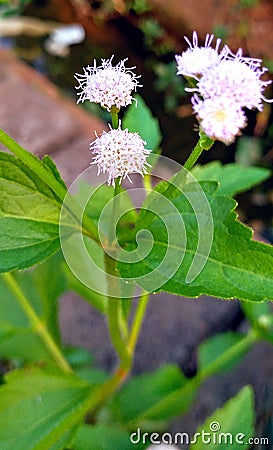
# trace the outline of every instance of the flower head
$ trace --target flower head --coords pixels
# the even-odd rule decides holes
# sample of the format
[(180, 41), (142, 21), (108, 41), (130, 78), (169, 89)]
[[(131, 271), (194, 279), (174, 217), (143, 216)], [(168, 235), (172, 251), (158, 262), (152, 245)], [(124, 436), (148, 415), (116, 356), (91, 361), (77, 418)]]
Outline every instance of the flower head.
[(86, 100), (99, 104), (104, 108), (110, 111), (113, 106), (119, 109), (132, 103), (133, 98), (131, 93), (141, 86), (138, 82), (139, 76), (135, 75), (132, 71), (135, 67), (129, 68), (124, 67), (127, 59), (122, 60), (115, 66), (112, 65), (113, 56), (108, 60), (102, 59), (101, 66), (96, 66), (96, 60), (94, 60), (94, 66), (90, 67), (84, 68), (84, 74), (76, 74), (75, 77), (79, 83), (76, 89), (80, 89), (78, 102), (82, 102)]
[(264, 81), (260, 78), (268, 70), (261, 66), (262, 61), (257, 58), (244, 57), (241, 48), (234, 54), (226, 45), (219, 53), (220, 39), (216, 41), (215, 49), (210, 47), (214, 37), (213, 35), (207, 35), (204, 47), (198, 47), (198, 38), (196, 32), (193, 32), (193, 44), (186, 38), (190, 48), (180, 56), (176, 56), (178, 73), (194, 79), (186, 90), (194, 94), (192, 100), (193, 108), (202, 129), (212, 139), (217, 139), (228, 145), (234, 141), (236, 137), (248, 123), (243, 108), (263, 110), (263, 101), (272, 102), (263, 96), (264, 88), (272, 81)]
[(219, 38), (216, 42), (215, 48), (210, 48), (215, 35), (206, 35), (205, 46), (201, 47), (198, 46), (198, 37), (196, 32), (194, 30), (193, 35), (193, 42), (192, 44), (186, 36), (185, 39), (189, 46), (187, 50), (180, 55), (175, 56), (177, 64), (177, 74), (195, 78), (198, 79), (200, 78), (206, 69), (212, 67), (218, 63), (221, 57), (218, 52), (221, 41)]
[(246, 126), (246, 117), (242, 109), (228, 97), (220, 97), (209, 98), (202, 100), (195, 94), (192, 99), (193, 108), (196, 113), (202, 129), (208, 137), (214, 140), (219, 140), (228, 145), (232, 143), (237, 135), (241, 134), (241, 130)]
[(145, 148), (146, 142), (136, 133), (129, 132), (128, 129), (122, 130), (119, 123), (118, 129), (112, 129), (110, 126), (110, 131), (108, 132), (103, 131), (102, 135), (90, 144), (91, 149), (95, 155), (91, 164), (97, 164), (98, 168), (98, 174), (103, 173), (108, 173), (108, 184), (114, 185), (115, 179), (119, 177), (123, 179), (127, 177), (130, 180), (129, 174), (134, 173), (144, 174), (149, 165), (146, 160), (151, 151), (146, 149)]
[(262, 102), (264, 99), (263, 92), (268, 83), (260, 79), (261, 75), (267, 70), (263, 68), (260, 68), (258, 64), (247, 63), (239, 58), (236, 58), (232, 60), (223, 60), (219, 62), (219, 64), (205, 71), (204, 74), (197, 84), (198, 92), (204, 98), (213, 98), (216, 96), (227, 96), (233, 99), (233, 100), (239, 107), (251, 109), (256, 108), (261, 111), (263, 106)]

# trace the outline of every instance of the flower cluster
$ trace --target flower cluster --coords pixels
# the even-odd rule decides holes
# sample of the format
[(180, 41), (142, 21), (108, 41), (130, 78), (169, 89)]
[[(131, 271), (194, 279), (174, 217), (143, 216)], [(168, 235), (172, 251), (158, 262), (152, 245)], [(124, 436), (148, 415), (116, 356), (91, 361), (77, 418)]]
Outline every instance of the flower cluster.
[(94, 60), (94, 66), (84, 68), (84, 74), (76, 74), (75, 77), (80, 84), (75, 89), (80, 89), (78, 102), (82, 102), (86, 100), (97, 103), (110, 112), (114, 106), (118, 111), (122, 107), (131, 104), (133, 99), (132, 92), (136, 90), (136, 88), (141, 86), (138, 82), (139, 76), (135, 75), (132, 71), (135, 67), (129, 68), (124, 67), (127, 59), (121, 61), (115, 66), (112, 65), (113, 56), (108, 60), (102, 59), (101, 66), (96, 66), (96, 60)]
[(202, 129), (208, 137), (222, 141), (226, 144), (230, 144), (246, 125), (247, 121), (245, 115), (244, 108), (262, 110), (263, 101), (271, 101), (264, 98), (263, 91), (270, 81), (262, 81), (261, 77), (268, 69), (261, 67), (262, 60), (244, 57), (240, 48), (234, 55), (227, 45), (219, 50), (221, 41), (217, 39), (215, 48), (210, 48), (215, 36), (207, 35), (204, 47), (199, 47), (197, 33), (193, 32), (193, 44), (186, 38), (189, 48), (180, 55), (176, 55), (177, 67), (177, 74), (191, 79), (188, 91), (193, 93), (192, 104)]
[(92, 164), (97, 164), (98, 168), (98, 174), (103, 173), (108, 173), (108, 184), (114, 185), (116, 178), (120, 177), (120, 181), (125, 178), (130, 179), (129, 174), (134, 173), (138, 173), (142, 175), (146, 173), (146, 169), (149, 165), (146, 160), (147, 156), (150, 154), (150, 150), (145, 149), (146, 142), (136, 133), (129, 132), (128, 129), (122, 130), (119, 123), (118, 129), (113, 129), (110, 127), (110, 132), (103, 132), (101, 136), (91, 143), (90, 146), (95, 156), (93, 160)]
[[(94, 155), (93, 160), (90, 164), (97, 164), (98, 168), (98, 174), (103, 173), (108, 173), (108, 184), (114, 185), (117, 178), (123, 179), (126, 178), (130, 179), (129, 174), (136, 173), (143, 175), (146, 171), (149, 165), (146, 160), (151, 151), (145, 148), (146, 142), (136, 133), (129, 132), (128, 129), (122, 130), (120, 123), (117, 129), (110, 128), (110, 132), (103, 132), (101, 136), (96, 139), (89, 145)], [(131, 104), (133, 100), (132, 93), (136, 88), (141, 86), (138, 82), (139, 77), (132, 72), (132, 68), (125, 68), (125, 62), (127, 59), (121, 61), (115, 66), (112, 65), (113, 56), (108, 60), (102, 59), (101, 66), (97, 66), (96, 61), (94, 61), (94, 66), (85, 68), (83, 74), (76, 74), (75, 77), (79, 83), (78, 89), (80, 89), (78, 102), (82, 102), (86, 100), (97, 103), (110, 112), (117, 112), (122, 107)]]

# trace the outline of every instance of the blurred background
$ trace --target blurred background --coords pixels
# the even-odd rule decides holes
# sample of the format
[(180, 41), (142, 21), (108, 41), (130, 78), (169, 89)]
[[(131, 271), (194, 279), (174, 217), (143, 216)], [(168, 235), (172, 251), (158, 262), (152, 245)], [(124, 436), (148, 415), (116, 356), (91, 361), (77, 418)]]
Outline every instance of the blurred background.
[[(159, 121), (163, 139), (161, 147), (163, 155), (183, 163), (197, 141), (196, 122), (192, 112), (189, 96), (185, 94), (183, 79), (176, 76), (175, 55), (188, 48), (183, 36), (191, 38), (193, 30), (197, 31), (202, 44), (207, 33), (214, 33), (235, 52), (241, 46), (245, 55), (261, 58), (268, 69), (264, 79), (273, 79), (273, 0), (100, 0), (0, 0), (0, 125), (22, 144), (37, 154), (50, 153), (68, 184), (90, 163), (88, 144), (94, 137), (94, 128), (99, 132), (106, 127), (109, 117), (101, 108), (87, 103), (76, 106), (75, 73), (82, 73), (83, 66), (92, 65), (94, 59), (114, 57), (114, 63), (128, 57), (127, 67), (136, 66), (135, 73), (140, 74), (143, 87), (138, 91)], [(239, 303), (204, 297), (196, 300), (180, 299), (163, 294), (152, 297), (139, 341), (134, 369), (135, 373), (152, 370), (167, 362), (177, 363), (189, 377), (196, 373), (196, 348), (204, 339), (217, 333), (230, 330), (245, 332), (247, 325)], [(273, 350), (271, 345), (260, 342), (232, 372), (209, 380), (203, 388), (191, 412), (172, 426), (174, 431), (190, 431), (225, 400), (236, 393), (241, 386), (250, 383), (256, 391), (257, 428), (261, 436), (273, 435)], [(114, 368), (115, 358), (109, 340), (105, 338), (107, 332), (104, 321), (99, 314), (74, 294), (70, 293), (62, 297), (60, 303), (60, 319), (64, 341), (69, 344), (82, 345), (91, 350), (100, 366), (107, 369)], [(203, 154), (199, 162), (204, 163), (217, 159), (225, 163), (236, 161), (243, 166), (255, 165), (272, 169), (273, 157), (273, 116), (271, 104), (265, 103), (263, 112), (248, 111), (248, 125), (243, 134), (229, 148), (217, 142), (210, 151)], [(259, 186), (237, 197), (240, 219), (252, 227), (259, 238), (273, 243), (273, 183), (271, 178)], [(273, 98), (273, 89), (268, 87), (265, 96)]]

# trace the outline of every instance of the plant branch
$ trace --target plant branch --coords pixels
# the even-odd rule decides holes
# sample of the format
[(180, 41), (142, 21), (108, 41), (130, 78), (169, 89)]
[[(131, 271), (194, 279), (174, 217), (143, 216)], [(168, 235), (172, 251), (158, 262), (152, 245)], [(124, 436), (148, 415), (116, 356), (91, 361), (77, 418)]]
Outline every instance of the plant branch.
[(105, 265), (106, 273), (112, 277), (108, 281), (108, 323), (110, 336), (114, 347), (120, 359), (121, 368), (128, 369), (131, 365), (131, 358), (127, 347), (127, 343), (123, 336), (123, 332), (122, 332), (124, 324), (121, 323), (121, 317), (122, 311), (120, 298), (111, 296), (111, 292), (114, 292), (116, 296), (119, 291), (119, 282), (116, 265), (116, 261), (112, 257), (105, 253)]
[(151, 174), (149, 173), (145, 174), (144, 175), (143, 182), (145, 189), (147, 193), (148, 195), (149, 193), (153, 188), (152, 185)]
[(204, 381), (204, 380), (213, 375), (218, 373), (220, 370), (234, 359), (249, 350), (253, 344), (259, 340), (259, 336), (257, 332), (252, 328), (240, 341), (233, 345), (227, 350), (223, 353), (207, 367), (199, 373), (200, 380)]
[(119, 176), (115, 181), (115, 185), (114, 192), (112, 210), (112, 215), (110, 224), (109, 235), (109, 243), (112, 244), (116, 241), (116, 226), (118, 221), (119, 215), (119, 199), (120, 201), (119, 195), (121, 191), (121, 187), (120, 178)]
[(216, 374), (240, 355), (250, 349), (253, 344), (259, 339), (259, 336), (252, 328), (249, 333), (237, 343), (235, 344), (227, 350), (207, 367), (193, 378), (189, 379), (182, 387), (170, 393), (156, 404), (152, 406), (143, 413), (138, 416), (131, 421), (128, 421), (125, 425), (130, 428), (134, 428), (136, 424), (145, 421), (149, 421), (151, 417), (155, 417), (159, 414), (164, 415), (164, 412), (172, 410), (173, 414), (174, 415), (183, 413), (183, 404), (186, 405), (188, 400), (192, 401), (196, 394), (196, 390), (200, 387), (201, 383), (211, 376)]
[(209, 150), (212, 146), (214, 142), (213, 140), (208, 137), (201, 131), (200, 130), (199, 136), (200, 136), (198, 141), (196, 145), (193, 150), (184, 164), (184, 168), (189, 171), (191, 170), (198, 159), (204, 150)]
[(117, 129), (119, 125), (119, 121), (118, 117), (119, 109), (114, 106), (113, 105), (111, 109), (111, 113), (112, 125), (113, 129)]
[(131, 331), (128, 342), (128, 347), (131, 354), (133, 355), (136, 347), (137, 341), (141, 328), (145, 314), (147, 306), (149, 299), (149, 293), (145, 292), (144, 292), (140, 298), (137, 306), (135, 315), (133, 323), (131, 329)]

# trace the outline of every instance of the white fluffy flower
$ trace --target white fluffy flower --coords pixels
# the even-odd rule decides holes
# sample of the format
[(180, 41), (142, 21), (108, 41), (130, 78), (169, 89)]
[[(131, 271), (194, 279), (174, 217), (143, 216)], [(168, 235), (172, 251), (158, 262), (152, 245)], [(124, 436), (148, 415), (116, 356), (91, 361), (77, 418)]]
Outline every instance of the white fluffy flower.
[(236, 57), (235, 59), (225, 60), (220, 61), (219, 64), (205, 71), (203, 75), (197, 84), (197, 89), (201, 97), (205, 98), (212, 98), (222, 96), (228, 96), (240, 107), (245, 107), (249, 109), (256, 108), (261, 111), (263, 106), (262, 102), (264, 99), (263, 92), (268, 83), (261, 80), (260, 77), (267, 70), (252, 62), (246, 62), (242, 59)]
[(218, 97), (209, 98), (202, 100), (195, 94), (192, 99), (193, 107), (197, 115), (202, 129), (209, 138), (221, 141), (227, 145), (232, 143), (237, 135), (241, 134), (241, 130), (246, 126), (246, 118), (243, 111), (231, 98), (222, 96)]
[(211, 48), (214, 35), (207, 35), (204, 47), (198, 47), (198, 38), (196, 32), (193, 32), (193, 44), (185, 37), (190, 47), (180, 56), (176, 56), (178, 73), (196, 80), (189, 80), (189, 86), (186, 90), (193, 93), (192, 104), (202, 129), (211, 139), (217, 139), (228, 145), (234, 141), (236, 137), (248, 123), (243, 108), (263, 110), (263, 101), (272, 102), (264, 97), (263, 93), (266, 87), (272, 81), (264, 81), (260, 79), (267, 70), (261, 66), (262, 59), (245, 57), (241, 48), (234, 54), (226, 44), (219, 53), (220, 39), (217, 39), (215, 48)]
[(97, 66), (95, 59), (94, 62), (94, 66), (90, 67), (84, 68), (84, 74), (76, 74), (75, 77), (80, 84), (76, 88), (82, 90), (78, 93), (79, 97), (78, 102), (82, 102), (86, 100), (99, 104), (104, 108), (110, 111), (112, 107), (116, 107), (119, 110), (122, 106), (126, 106), (132, 103), (133, 98), (131, 93), (141, 86), (138, 82), (139, 77), (131, 71), (136, 67), (128, 68), (125, 67), (125, 63), (127, 59), (122, 60), (115, 66), (112, 65), (113, 56), (108, 60), (102, 59), (101, 66)]
[[(243, 56), (243, 52), (242, 48), (239, 48), (236, 53), (233, 53), (230, 48), (226, 45), (225, 45), (223, 50), (225, 53), (225, 58), (230, 60), (234, 60), (234, 59), (249, 65), (254, 66), (258, 66), (260, 67), (262, 63), (262, 60), (259, 58), (255, 58)], [(265, 72), (268, 69), (264, 69)]]
[(146, 160), (151, 151), (146, 149), (145, 148), (146, 142), (136, 133), (129, 132), (128, 129), (122, 130), (119, 125), (118, 129), (112, 129), (110, 126), (110, 131), (108, 132), (103, 131), (102, 135), (90, 144), (91, 149), (95, 155), (91, 164), (97, 164), (98, 168), (98, 174), (103, 173), (108, 173), (108, 184), (115, 185), (115, 179), (119, 177), (123, 179), (127, 177), (130, 180), (129, 174), (138, 173), (142, 175), (146, 173), (146, 169), (149, 165)]
[(191, 43), (187, 37), (184, 37), (190, 47), (184, 52), (180, 55), (175, 56), (177, 64), (177, 74), (195, 78), (198, 79), (201, 77), (205, 70), (213, 66), (218, 63), (221, 57), (218, 52), (221, 41), (222, 40), (217, 38), (215, 48), (210, 48), (215, 35), (206, 35), (205, 46), (201, 47), (198, 46), (198, 35), (194, 30), (193, 35), (193, 42)]

